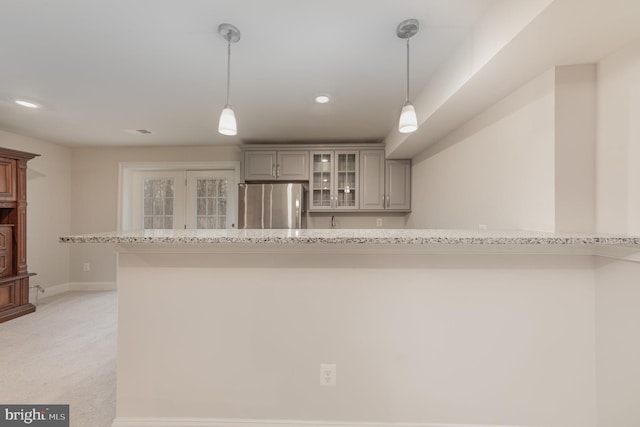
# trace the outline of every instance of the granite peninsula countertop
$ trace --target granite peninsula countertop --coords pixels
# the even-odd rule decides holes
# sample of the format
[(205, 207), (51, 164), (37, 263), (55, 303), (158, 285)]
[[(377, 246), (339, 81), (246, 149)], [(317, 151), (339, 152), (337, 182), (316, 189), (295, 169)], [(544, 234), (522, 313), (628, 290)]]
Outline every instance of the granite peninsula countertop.
[(305, 245), (316, 244), (331, 245), (338, 244), (361, 245), (429, 245), (441, 246), (452, 245), (541, 245), (604, 246), (610, 245), (632, 247), (640, 245), (640, 236), (568, 233), (554, 233), (523, 231), (507, 231), (424, 229), (304, 229), (298, 230), (254, 229), (234, 230), (150, 230), (127, 232), (114, 232), (65, 236), (58, 238), (61, 243), (104, 243), (127, 244), (206, 244), (225, 245), (229, 244), (242, 245)]

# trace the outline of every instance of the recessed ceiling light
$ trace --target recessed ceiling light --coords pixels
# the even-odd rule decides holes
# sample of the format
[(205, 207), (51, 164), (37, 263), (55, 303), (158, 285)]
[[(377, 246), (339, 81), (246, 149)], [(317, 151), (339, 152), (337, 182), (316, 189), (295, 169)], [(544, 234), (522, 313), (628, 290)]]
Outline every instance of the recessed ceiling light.
[(315, 97), (315, 102), (321, 104), (327, 103), (331, 100), (330, 99), (327, 95), (319, 95)]
[(14, 102), (19, 105), (20, 105), (24, 107), (32, 108), (36, 109), (41, 107), (37, 104), (32, 102), (26, 101), (24, 100), (16, 99)]

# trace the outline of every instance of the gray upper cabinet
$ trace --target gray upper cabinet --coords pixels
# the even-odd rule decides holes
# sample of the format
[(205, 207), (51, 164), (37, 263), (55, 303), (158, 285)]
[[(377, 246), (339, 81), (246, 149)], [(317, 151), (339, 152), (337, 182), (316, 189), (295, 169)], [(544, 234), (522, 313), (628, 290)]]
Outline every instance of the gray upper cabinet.
[(384, 209), (385, 203), (385, 155), (384, 150), (362, 150), (360, 153), (360, 209), (367, 210), (380, 210)]
[(411, 211), (411, 160), (386, 160), (384, 148), (380, 145), (374, 147), (358, 146), (322, 145), (310, 146), (307, 151), (303, 145), (262, 147), (257, 145), (244, 150), (244, 180), (248, 182), (265, 181), (309, 181), (309, 210), (313, 212), (357, 211), (374, 212), (390, 211), (407, 212)]
[(386, 160), (385, 171), (385, 209), (389, 210), (404, 211), (410, 211), (411, 207), (411, 160)]
[(359, 210), (359, 182), (358, 178), (359, 170), (359, 155), (357, 150), (351, 151), (341, 150), (339, 151), (314, 151), (310, 153), (312, 169), (310, 183), (310, 190), (309, 211)]
[(246, 151), (244, 154), (244, 177), (245, 181), (270, 181), (274, 180), (289, 181), (305, 181), (309, 180), (309, 151), (261, 151)]
[(384, 150), (361, 150), (360, 155), (360, 210), (383, 211), (411, 211), (411, 160), (385, 160)]

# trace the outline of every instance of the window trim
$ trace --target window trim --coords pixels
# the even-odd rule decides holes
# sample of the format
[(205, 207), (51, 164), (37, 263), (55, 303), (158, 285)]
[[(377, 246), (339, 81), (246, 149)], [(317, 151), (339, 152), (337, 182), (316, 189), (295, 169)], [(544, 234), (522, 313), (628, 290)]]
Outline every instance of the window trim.
[(125, 212), (131, 212), (131, 206), (133, 182), (133, 173), (140, 171), (153, 171), (182, 170), (186, 171), (209, 170), (218, 170), (233, 171), (233, 175), (236, 183), (240, 183), (240, 161), (214, 161), (210, 162), (119, 162), (117, 209), (117, 229), (120, 233), (123, 229)]

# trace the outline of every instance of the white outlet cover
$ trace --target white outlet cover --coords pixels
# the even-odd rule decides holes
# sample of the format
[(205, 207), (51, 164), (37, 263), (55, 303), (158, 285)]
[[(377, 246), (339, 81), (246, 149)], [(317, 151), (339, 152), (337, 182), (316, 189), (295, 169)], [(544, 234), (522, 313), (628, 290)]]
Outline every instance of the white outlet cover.
[(320, 386), (336, 386), (337, 382), (336, 383), (337, 377), (337, 368), (336, 364), (320, 364)]

